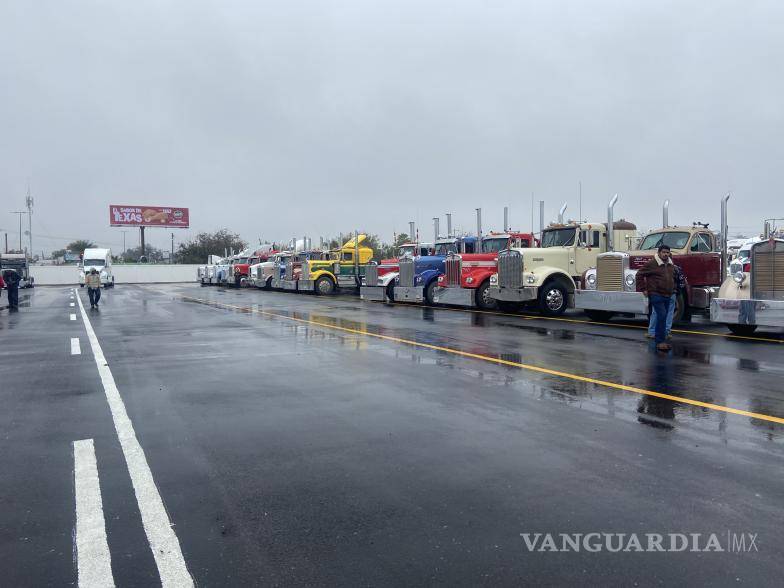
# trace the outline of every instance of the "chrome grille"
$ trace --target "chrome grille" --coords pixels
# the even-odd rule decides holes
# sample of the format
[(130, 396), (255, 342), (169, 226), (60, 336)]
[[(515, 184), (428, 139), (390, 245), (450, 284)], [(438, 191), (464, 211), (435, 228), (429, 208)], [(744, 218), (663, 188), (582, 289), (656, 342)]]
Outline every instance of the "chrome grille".
[(406, 287), (414, 287), (414, 261), (410, 259), (403, 259), (399, 261), (399, 285)]
[(453, 255), (446, 258), (445, 263), (445, 284), (448, 286), (460, 286), (461, 284), (462, 258), (458, 255)]
[(378, 286), (378, 269), (376, 264), (368, 264), (365, 269), (365, 284), (368, 286)]
[(522, 288), (523, 258), (520, 252), (513, 250), (505, 250), (498, 253), (498, 283), (499, 287), (508, 288)]
[(784, 241), (775, 241), (757, 244), (752, 248), (751, 263), (751, 281), (753, 297), (757, 299), (768, 300), (779, 300), (784, 299)]
[(597, 290), (602, 291), (624, 291), (624, 283), (623, 276), (624, 272), (623, 263), (623, 257), (619, 255), (602, 255), (597, 258)]
[(290, 261), (286, 263), (285, 270), (284, 279), (289, 281), (294, 279), (293, 278), (293, 272), (294, 262)]

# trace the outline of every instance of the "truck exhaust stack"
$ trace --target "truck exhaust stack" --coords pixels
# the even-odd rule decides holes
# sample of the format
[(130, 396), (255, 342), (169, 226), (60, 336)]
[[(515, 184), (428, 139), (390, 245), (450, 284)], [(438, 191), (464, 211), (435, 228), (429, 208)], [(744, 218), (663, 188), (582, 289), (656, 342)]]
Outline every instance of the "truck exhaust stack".
[(669, 199), (664, 200), (663, 208), (662, 227), (666, 229), (669, 225), (668, 221), (668, 217)]
[(559, 211), (558, 218), (558, 224), (563, 224), (564, 214), (569, 204), (565, 202), (562, 206)]
[(614, 207), (618, 200), (619, 196), (616, 192), (610, 200), (608, 204), (607, 213), (608, 222), (607, 233), (607, 251), (614, 251), (614, 219), (613, 217)]

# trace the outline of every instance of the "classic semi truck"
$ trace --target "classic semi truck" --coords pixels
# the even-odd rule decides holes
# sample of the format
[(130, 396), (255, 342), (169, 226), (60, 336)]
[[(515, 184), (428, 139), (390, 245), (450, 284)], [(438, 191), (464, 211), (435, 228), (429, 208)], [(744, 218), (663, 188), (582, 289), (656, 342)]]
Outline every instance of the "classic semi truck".
[(498, 251), (511, 248), (530, 248), (538, 243), (531, 233), (508, 232), (502, 233), (492, 232), (482, 238), (480, 248), (481, 253), (449, 254), (445, 261), (445, 273), (439, 276), (433, 297), (435, 303), (487, 309), (497, 308), (497, 301), (489, 297), (490, 277), (497, 272)]
[(403, 259), (399, 260), (399, 273), (393, 292), (393, 297), (395, 301), (435, 304), (435, 290), (438, 284), (438, 277), (445, 273), (445, 260), (449, 254), (468, 253), (477, 253), (478, 239), (472, 236), (435, 239), (434, 254)]
[(22, 253), (0, 253), (0, 276), (3, 270), (14, 270), (20, 278), (19, 288), (34, 288), (34, 278), (30, 275), (29, 264), (26, 254)]
[(759, 327), (767, 327), (780, 328), (784, 327), (784, 239), (772, 237), (751, 245), (748, 265), (724, 280), (716, 297), (711, 300), (710, 317), (712, 321), (725, 324), (733, 334), (749, 336)]
[(585, 272), (595, 266), (598, 255), (614, 248), (629, 249), (636, 239), (636, 225), (624, 220), (613, 222), (612, 212), (617, 199), (617, 194), (608, 204), (608, 223), (573, 223), (552, 225), (542, 232), (541, 246), (536, 248), (511, 248), (498, 252), (498, 273), (490, 278), (489, 296), (500, 303), (533, 303), (544, 315), (559, 316), (574, 304), (574, 295)]
[(355, 237), (346, 242), (338, 249), (328, 252), (325, 259), (309, 259), (302, 262), (301, 276), (299, 284), (299, 292), (313, 292), (320, 295), (329, 295), (341, 289), (359, 290), (368, 264), (372, 258), (374, 253), (372, 248), (362, 244), (368, 237), (364, 234), (356, 234)]
[(311, 251), (301, 251), (296, 253), (287, 261), (284, 272), (284, 276), (281, 282), (282, 289), (286, 291), (299, 291), (299, 285), (305, 263), (310, 260), (325, 260), (329, 258), (329, 252), (317, 250)]
[(207, 285), (211, 283), (215, 275), (215, 266), (221, 262), (221, 256), (217, 255), (209, 255), (206, 264), (197, 268), (197, 280), (203, 285)]
[(270, 254), (268, 247), (261, 250), (253, 251), (249, 249), (242, 251), (233, 258), (230, 264), (228, 272), (227, 282), (237, 288), (247, 285), (249, 277), (249, 267), (258, 263), (267, 260)]
[(280, 266), (281, 260), (286, 260), (291, 256), (291, 252), (287, 251), (271, 251), (268, 259), (253, 265), (249, 267), (249, 278), (251, 285), (258, 288), (271, 289), (276, 267)]
[(395, 282), (399, 274), (399, 260), (405, 258), (411, 258), (430, 254), (432, 243), (404, 243), (398, 247), (396, 258), (384, 259), (377, 263), (372, 262), (368, 264), (360, 291), (361, 300), (378, 301), (393, 301)]
[(664, 228), (651, 231), (646, 234), (635, 249), (630, 251), (612, 251), (598, 255), (595, 267), (586, 271), (583, 287), (575, 292), (575, 307), (584, 311), (589, 318), (598, 321), (606, 321), (617, 315), (631, 316), (648, 314), (648, 299), (640, 290), (636, 277), (637, 271), (651, 260), (661, 245), (668, 245), (671, 249), (673, 262), (681, 268), (688, 285), (686, 289), (676, 293), (676, 305), (673, 317), (674, 322), (688, 320), (693, 313), (707, 313), (722, 281), (722, 259), (717, 236), (709, 229), (707, 224), (696, 223), (691, 226), (667, 226), (666, 207), (663, 217)]

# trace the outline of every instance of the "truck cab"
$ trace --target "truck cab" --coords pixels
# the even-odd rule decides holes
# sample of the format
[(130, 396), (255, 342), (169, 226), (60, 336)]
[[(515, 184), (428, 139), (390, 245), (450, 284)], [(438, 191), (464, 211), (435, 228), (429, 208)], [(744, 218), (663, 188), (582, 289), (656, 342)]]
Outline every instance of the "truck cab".
[[(597, 256), (608, 250), (608, 223), (584, 223), (553, 224), (542, 232), (540, 247), (526, 249), (517, 247), (504, 250), (498, 253), (498, 273), (490, 278), (489, 296), (500, 303), (518, 303), (533, 302), (544, 315), (559, 316), (574, 304), (574, 294), (584, 273), (596, 264)], [(629, 248), (635, 238), (636, 226), (628, 221), (620, 220), (612, 224), (612, 240), (619, 248)]]
[(605, 321), (618, 313), (625, 316), (648, 315), (648, 300), (638, 289), (636, 272), (652, 259), (661, 245), (668, 245), (671, 249), (673, 262), (681, 269), (688, 285), (685, 291), (677, 292), (674, 321), (686, 320), (692, 312), (705, 312), (709, 309), (711, 298), (715, 296), (721, 283), (721, 254), (718, 250), (718, 238), (706, 225), (696, 224), (692, 226), (674, 226), (651, 231), (644, 236), (635, 250), (625, 252), (615, 251), (597, 256), (596, 266), (586, 271), (584, 279), (585, 286), (576, 293), (575, 306), (583, 310), (591, 319)]
[(717, 296), (711, 300), (710, 317), (713, 322), (725, 324), (732, 333), (742, 336), (749, 336), (759, 327), (784, 328), (784, 239), (771, 237), (765, 240), (754, 243), (750, 246), (748, 266), (737, 271), (723, 281)]
[(429, 254), (433, 246), (431, 243), (404, 243), (397, 248), (396, 258), (384, 259), (377, 263), (371, 261), (367, 266), (360, 291), (361, 300), (380, 301), (394, 301), (395, 281), (399, 274), (399, 260), (405, 258), (412, 258)]
[(299, 291), (299, 283), (302, 276), (303, 268), (308, 260), (325, 260), (329, 259), (329, 251), (314, 250), (312, 251), (302, 251), (298, 252), (289, 259), (284, 270), (284, 276), (281, 284), (282, 290), (295, 291)]
[(25, 253), (0, 253), (0, 276), (3, 270), (14, 270), (18, 275), (20, 279), (19, 284), (19, 288), (34, 288), (34, 279), (30, 274), (28, 260)]
[(112, 266), (111, 253), (110, 249), (96, 248), (90, 248), (84, 250), (81, 262), (79, 266), (79, 281), (80, 287), (84, 287), (85, 283), (85, 275), (95, 269), (98, 271), (102, 285), (106, 288), (114, 287), (114, 278), (112, 270)]
[(282, 252), (271, 250), (264, 255), (260, 256), (257, 263), (249, 265), (248, 274), (248, 280), (250, 285), (259, 288), (269, 289), (272, 276), (272, 268), (274, 265), (276, 256)]
[(436, 240), (433, 250), (429, 255), (400, 259), (399, 264), (399, 273), (393, 293), (394, 300), (400, 301), (435, 304), (435, 290), (438, 284), (438, 277), (445, 273), (445, 261), (448, 254), (471, 253), (477, 253), (479, 244), (477, 238), (472, 236), (443, 238)]
[(445, 261), (445, 272), (438, 277), (438, 282), (434, 294), (434, 303), (486, 309), (493, 309), (497, 307), (497, 301), (489, 297), (490, 277), (497, 272), (498, 252), (511, 248), (529, 248), (538, 244), (532, 233), (509, 232), (501, 233), (492, 232), (482, 238), (479, 253), (449, 254)]
[(209, 284), (211, 279), (214, 275), (214, 266), (221, 261), (221, 257), (217, 255), (209, 255), (206, 264), (197, 268), (197, 279), (203, 286)]
[(329, 295), (340, 289), (359, 289), (367, 267), (374, 254), (373, 249), (363, 244), (368, 236), (364, 234), (360, 234), (351, 239), (338, 249), (328, 252), (325, 259), (310, 259), (303, 261), (299, 287), (300, 291), (311, 292), (321, 295)]

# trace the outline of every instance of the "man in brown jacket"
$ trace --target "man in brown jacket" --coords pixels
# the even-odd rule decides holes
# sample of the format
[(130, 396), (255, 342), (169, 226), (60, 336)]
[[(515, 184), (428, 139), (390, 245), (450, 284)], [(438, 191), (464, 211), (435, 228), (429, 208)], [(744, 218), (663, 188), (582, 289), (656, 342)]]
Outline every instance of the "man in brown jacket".
[(642, 291), (649, 299), (650, 303), (656, 314), (655, 337), (656, 349), (662, 351), (667, 351), (671, 349), (670, 345), (666, 343), (666, 319), (671, 301), (672, 295), (675, 290), (674, 266), (671, 257), (671, 251), (668, 246), (663, 245), (658, 248), (657, 254), (642, 268), (637, 272), (637, 279), (641, 281)]

